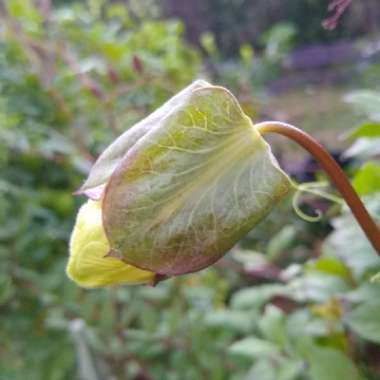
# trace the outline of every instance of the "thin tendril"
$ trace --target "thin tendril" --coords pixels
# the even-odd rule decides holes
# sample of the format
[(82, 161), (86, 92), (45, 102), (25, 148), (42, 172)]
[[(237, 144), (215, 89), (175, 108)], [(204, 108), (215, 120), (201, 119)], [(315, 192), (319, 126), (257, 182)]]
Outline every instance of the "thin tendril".
[(321, 190), (322, 187), (326, 187), (328, 184), (325, 182), (307, 182), (309, 183), (294, 184), (296, 190), (293, 197), (292, 201), (292, 205), (294, 210), (299, 217), (308, 222), (317, 222), (321, 220), (323, 215), (321, 210), (318, 209), (314, 211), (316, 215), (311, 215), (307, 214), (301, 209), (300, 204), (302, 203), (300, 197), (305, 193), (309, 193), (328, 200), (332, 202), (336, 203), (340, 205), (344, 205), (343, 199), (339, 197), (325, 191)]
[(301, 209), (300, 204), (301, 203), (300, 196), (302, 195), (302, 191), (298, 190), (297, 190), (294, 195), (292, 201), (292, 205), (295, 212), (300, 218), (308, 222), (314, 223), (320, 221), (322, 218), (322, 214), (321, 210), (318, 209), (314, 210), (314, 211), (316, 215), (311, 215), (307, 214)]

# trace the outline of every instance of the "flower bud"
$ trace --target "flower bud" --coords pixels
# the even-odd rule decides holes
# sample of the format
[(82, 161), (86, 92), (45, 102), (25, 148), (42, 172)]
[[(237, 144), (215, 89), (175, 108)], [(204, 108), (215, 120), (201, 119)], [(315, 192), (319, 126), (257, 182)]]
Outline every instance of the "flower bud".
[[(110, 145), (98, 159), (79, 193), (83, 193), (92, 199), (101, 200), (97, 205), (105, 235), (100, 254), (94, 248), (93, 266), (96, 262), (102, 263), (106, 260), (115, 260), (114, 265), (124, 262), (136, 267), (163, 276), (172, 276), (197, 271), (212, 264), (220, 258), (240, 239), (268, 214), (275, 204), (289, 192), (292, 186), (288, 177), (279, 167), (267, 144), (244, 113), (235, 97), (226, 89), (201, 81), (197, 81), (183, 90), (146, 118), (131, 128)], [(77, 254), (91, 261), (91, 234), (87, 233), (86, 254)], [(95, 271), (111, 279), (104, 266)], [(127, 282), (121, 274), (116, 282)], [(83, 223), (91, 223), (90, 219), (83, 219)], [(109, 254), (104, 258), (107, 248)]]

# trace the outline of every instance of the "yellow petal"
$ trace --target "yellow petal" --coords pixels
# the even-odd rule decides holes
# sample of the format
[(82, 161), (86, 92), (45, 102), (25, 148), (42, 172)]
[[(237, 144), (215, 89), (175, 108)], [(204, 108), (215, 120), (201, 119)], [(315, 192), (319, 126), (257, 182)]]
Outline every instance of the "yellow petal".
[(152, 283), (155, 277), (154, 273), (136, 268), (114, 257), (104, 257), (109, 252), (110, 247), (103, 228), (102, 217), (101, 202), (89, 200), (79, 210), (74, 228), (71, 236), (70, 245), (70, 255), (67, 267), (67, 275), (80, 286), (88, 288), (101, 287), (122, 284), (137, 284)]

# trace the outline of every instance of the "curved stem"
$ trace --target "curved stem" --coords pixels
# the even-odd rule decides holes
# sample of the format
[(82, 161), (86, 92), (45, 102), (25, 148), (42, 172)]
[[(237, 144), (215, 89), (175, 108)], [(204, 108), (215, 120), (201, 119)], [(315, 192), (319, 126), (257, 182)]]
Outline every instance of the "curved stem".
[(371, 217), (341, 168), (325, 148), (313, 138), (301, 130), (289, 124), (275, 121), (269, 121), (256, 124), (255, 127), (261, 134), (270, 133), (277, 133), (285, 136), (295, 141), (309, 151), (327, 173), (336, 186), (347, 203), (356, 219), (365, 233), (367, 237), (380, 256), (380, 231)]

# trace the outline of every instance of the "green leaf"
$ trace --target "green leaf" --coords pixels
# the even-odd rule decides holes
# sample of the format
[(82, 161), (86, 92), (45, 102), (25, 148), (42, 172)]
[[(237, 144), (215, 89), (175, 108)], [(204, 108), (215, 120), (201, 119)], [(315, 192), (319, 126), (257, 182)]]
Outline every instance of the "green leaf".
[(99, 364), (99, 360), (97, 361), (94, 357), (87, 343), (86, 334), (86, 326), (84, 321), (78, 319), (71, 322), (69, 328), (74, 340), (77, 351), (79, 366), (80, 378), (84, 380), (100, 380), (102, 377), (98, 368)]
[(349, 94), (345, 97), (346, 102), (352, 105), (359, 111), (366, 114), (371, 120), (375, 121), (380, 122), (380, 95), (378, 92), (366, 90), (362, 90), (360, 91), (356, 91)]
[(296, 278), (288, 284), (288, 291), (290, 296), (294, 299), (300, 302), (310, 301), (319, 302), (326, 302), (331, 298), (339, 295), (347, 290), (347, 284), (340, 278), (332, 275), (322, 274), (318, 274), (316, 271), (311, 273), (308, 273), (303, 277)]
[(373, 300), (370, 302), (366, 302), (362, 304), (356, 308), (345, 317), (345, 321), (350, 328), (357, 334), (361, 337), (372, 342), (380, 343), (380, 300)]
[(252, 328), (255, 322), (255, 319), (259, 316), (253, 315), (251, 313), (233, 310), (224, 310), (216, 311), (214, 310), (206, 315), (205, 320), (206, 325), (210, 327), (219, 328), (244, 333), (246, 333), (253, 329)]
[(135, 266), (166, 275), (177, 275), (199, 270), (212, 264), (225, 254), (229, 249), (267, 215), (271, 210), (291, 189), (289, 178), (278, 166), (267, 144), (253, 126), (250, 119), (243, 113), (237, 101), (230, 92), (223, 88), (200, 82), (185, 90), (155, 113), (155, 117), (149, 116), (149, 129), (146, 120), (132, 129), (143, 128), (145, 134), (128, 151), (118, 165), (107, 185), (103, 202), (103, 215), (104, 227), (112, 249), (111, 254)]
[(289, 225), (284, 227), (276, 234), (272, 237), (268, 244), (267, 249), (267, 254), (270, 260), (274, 260), (289, 249), (295, 238), (297, 234), (296, 227)]
[(376, 274), (372, 279), (372, 281), (375, 283), (379, 283), (380, 285), (380, 272)]
[(255, 364), (251, 369), (245, 379), (246, 380), (258, 380), (256, 379), (265, 380), (278, 380), (277, 374), (275, 369), (273, 365), (270, 360), (265, 359), (263, 359), (258, 361)]
[(368, 138), (375, 137), (380, 137), (380, 124), (378, 123), (371, 122), (367, 123), (364, 123), (350, 134), (349, 137), (355, 139), (363, 137), (370, 137)]
[(5, 273), (0, 272), (0, 306), (6, 304), (14, 295), (16, 290), (11, 277)]
[(256, 361), (254, 365), (251, 369), (248, 374), (244, 379), (247, 380), (294, 380), (299, 379), (300, 372), (302, 373), (304, 365), (302, 361), (292, 360), (287, 357), (286, 359), (278, 357), (274, 360), (270, 360), (265, 358)]
[(380, 191), (380, 165), (375, 162), (371, 161), (364, 164), (361, 168), (355, 175), (353, 179), (352, 183), (355, 189), (359, 194), (364, 195), (378, 191)]
[(308, 359), (310, 366), (310, 374), (311, 380), (335, 380), (339, 379), (350, 380), (361, 380), (362, 378), (354, 364), (346, 355), (339, 351), (328, 348), (323, 348), (313, 347), (308, 354)]
[[(334, 232), (329, 236), (324, 245), (324, 250), (330, 254), (335, 256), (344, 262), (351, 270), (356, 277), (361, 277), (368, 270), (375, 270), (380, 268), (380, 259), (366, 237), (349, 211), (347, 210), (340, 217), (333, 219), (332, 224), (334, 228)], [(366, 199), (365, 204), (373, 217), (377, 220), (380, 213), (380, 197), (378, 193)]]
[(42, 15), (38, 12), (38, 8), (34, 6), (32, 0), (13, 0), (8, 2), (8, 7), (7, 8), (10, 14), (17, 19), (24, 22), (24, 25), (35, 28), (38, 24), (42, 22)]
[(332, 257), (322, 257), (314, 262), (307, 265), (306, 268), (311, 272), (315, 271), (324, 273), (336, 276), (349, 281), (351, 278), (351, 274), (349, 268), (341, 261), (336, 258)]
[(287, 359), (286, 363), (282, 365), (279, 370), (277, 375), (276, 380), (293, 380), (298, 379), (300, 374), (303, 372), (304, 368), (304, 364), (302, 361), (296, 360), (291, 360)]
[(268, 340), (275, 343), (280, 346), (283, 347), (286, 341), (286, 334), (285, 329), (286, 317), (284, 313), (278, 308), (272, 305), (267, 305), (265, 312), (261, 319), (259, 321), (259, 328), (264, 337)]
[(242, 289), (234, 293), (231, 300), (231, 304), (232, 308), (241, 309), (259, 309), (272, 298), (279, 295), (285, 295), (287, 290), (285, 286), (276, 284), (270, 284), (266, 285), (256, 286), (253, 287)]
[(362, 159), (368, 159), (376, 156), (380, 154), (380, 137), (370, 138), (365, 138), (363, 137), (354, 142), (351, 147), (344, 152), (344, 157), (350, 158), (354, 157), (358, 157)]
[(361, 286), (350, 292), (344, 295), (344, 299), (349, 301), (353, 303), (370, 302), (374, 302), (372, 301), (379, 299), (380, 301), (380, 285), (376, 283), (372, 283), (365, 281)]
[(234, 343), (229, 347), (229, 351), (233, 354), (253, 359), (257, 359), (262, 357), (275, 356), (279, 354), (278, 347), (275, 345), (267, 341), (253, 337), (248, 337)]

